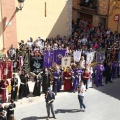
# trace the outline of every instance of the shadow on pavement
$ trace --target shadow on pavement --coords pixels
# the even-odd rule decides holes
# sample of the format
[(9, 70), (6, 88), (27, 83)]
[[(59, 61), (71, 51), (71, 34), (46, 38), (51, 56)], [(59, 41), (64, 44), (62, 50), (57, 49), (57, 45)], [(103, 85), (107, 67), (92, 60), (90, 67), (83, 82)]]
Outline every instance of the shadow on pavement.
[(36, 120), (43, 119), (47, 119), (47, 116), (40, 117), (32, 116), (33, 117), (29, 117), (21, 119), (22, 120)]
[(79, 110), (77, 109), (57, 109), (55, 112), (55, 114), (62, 113), (72, 113), (79, 112)]
[[(102, 86), (96, 87), (93, 88), (103, 93), (115, 98), (119, 100), (120, 100), (120, 93), (119, 95), (120, 87), (120, 78), (115, 78), (117, 79), (113, 79), (113, 83), (108, 82), (108, 83), (101, 87)], [(104, 83), (104, 82), (103, 81), (103, 83)]]

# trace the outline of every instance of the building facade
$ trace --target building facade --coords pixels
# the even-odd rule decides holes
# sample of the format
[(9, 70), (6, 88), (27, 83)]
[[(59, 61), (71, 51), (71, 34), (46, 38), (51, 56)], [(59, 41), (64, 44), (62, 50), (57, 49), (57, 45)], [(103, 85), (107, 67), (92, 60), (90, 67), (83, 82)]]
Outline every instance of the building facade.
[[(94, 26), (98, 26), (99, 23), (101, 23), (108, 28), (113, 31), (117, 31), (120, 32), (119, 21), (119, 20), (114, 20), (118, 18), (116, 17), (116, 16), (120, 14), (120, 0), (87, 0), (90, 2), (86, 3), (85, 0), (73, 0), (73, 10), (72, 14), (73, 20), (76, 20), (77, 18), (81, 18), (89, 20), (91, 20)], [(120, 20), (120, 16), (119, 18)]]
[(7, 51), (8, 50), (12, 43), (14, 47), (18, 47), (18, 43), (22, 40), (26, 42), (29, 37), (31, 37), (34, 39), (38, 38), (36, 37), (42, 37), (40, 38), (44, 39), (52, 37), (56, 37), (56, 35), (64, 36), (68, 36), (71, 35), (72, 31), (72, 19), (75, 20), (78, 18), (82, 18), (91, 20), (94, 26), (96, 26), (100, 23), (101, 23), (112, 30), (112, 31), (116, 31), (120, 32), (120, 29), (119, 24), (120, 24), (119, 20), (115, 20), (120, 13), (120, 0), (87, 0), (93, 2), (89, 3), (85, 3), (84, 5), (85, 0), (52, 0), (52, 3), (51, 0), (25, 0), (23, 9), (18, 11), (16, 11), (16, 7), (18, 7), (18, 1), (16, 0), (11, 0), (8, 4), (8, 0), (1, 0), (0, 3), (0, 49), (1, 51), (4, 47)]
[(18, 42), (21, 42), (19, 41), (23, 40), (26, 42), (28, 38), (33, 37), (31, 38), (35, 39), (38, 37), (42, 37), (40, 38), (44, 39), (52, 37), (56, 37), (58, 35), (62, 36), (66, 36), (71, 35), (72, 27), (71, 29), (72, 17), (72, 0), (52, 0), (52, 3), (51, 0), (25, 0), (23, 9), (18, 11), (17, 12), (16, 7), (18, 7), (18, 1), (16, 0), (11, 0), (8, 4), (8, 0), (1, 0), (0, 7), (0, 34), (0, 50), (4, 48), (8, 50), (12, 43), (15, 46), (13, 47), (18, 47)]

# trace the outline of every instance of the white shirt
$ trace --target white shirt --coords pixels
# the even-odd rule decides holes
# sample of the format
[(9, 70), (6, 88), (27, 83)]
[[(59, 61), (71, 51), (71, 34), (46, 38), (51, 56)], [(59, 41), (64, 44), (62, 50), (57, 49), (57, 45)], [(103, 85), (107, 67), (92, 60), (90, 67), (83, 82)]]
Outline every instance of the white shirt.
[[(80, 86), (79, 84), (78, 89), (81, 91), (77, 93), (79, 94), (77, 95), (84, 96), (85, 94), (85, 90), (86, 90), (84, 85)], [(81, 92), (82, 91), (84, 92)]]
[(87, 38), (83, 38), (81, 41), (84, 46), (87, 42)]
[(110, 34), (110, 30), (109, 29), (106, 33), (108, 36)]
[(33, 43), (34, 42), (27, 42), (27, 47), (31, 47)]
[(36, 44), (39, 46), (41, 46), (41, 41), (37, 41)]
[(85, 68), (85, 60), (81, 60), (80, 63), (80, 68), (83, 69)]

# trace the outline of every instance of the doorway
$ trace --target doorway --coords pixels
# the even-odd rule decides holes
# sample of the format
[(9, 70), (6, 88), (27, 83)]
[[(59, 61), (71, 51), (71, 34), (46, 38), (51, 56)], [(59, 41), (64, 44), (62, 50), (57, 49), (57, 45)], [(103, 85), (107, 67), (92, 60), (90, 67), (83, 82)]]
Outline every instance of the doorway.
[(92, 21), (93, 19), (93, 15), (80, 12), (80, 19), (84, 19), (86, 21)]
[(99, 23), (103, 25), (104, 26), (106, 26), (106, 18), (102, 17), (99, 17)]

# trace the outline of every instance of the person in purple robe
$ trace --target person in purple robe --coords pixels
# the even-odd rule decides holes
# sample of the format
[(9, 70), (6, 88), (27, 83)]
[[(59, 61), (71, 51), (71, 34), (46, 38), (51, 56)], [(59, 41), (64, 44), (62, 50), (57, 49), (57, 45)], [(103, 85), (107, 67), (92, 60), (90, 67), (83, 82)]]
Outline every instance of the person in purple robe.
[(78, 84), (79, 84), (79, 70), (77, 66), (76, 67), (73, 72), (74, 72), (74, 79), (73, 84), (73, 88), (74, 94), (76, 92)]
[(117, 74), (117, 61), (114, 61), (111, 63), (112, 67), (112, 78), (116, 78)]
[(103, 86), (102, 81), (103, 77), (103, 73), (105, 69), (104, 65), (102, 64), (100, 64), (100, 72), (99, 79), (101, 83), (101, 86)]
[(58, 66), (56, 66), (56, 68), (54, 72), (53, 73), (53, 79), (54, 77), (53, 84), (53, 91), (56, 92), (60, 92), (61, 86), (61, 77), (62, 73)]
[(102, 81), (103, 76), (104, 66), (100, 63), (98, 63), (95, 67), (94, 69), (95, 73), (94, 83), (96, 84), (96, 87), (103, 86)]

